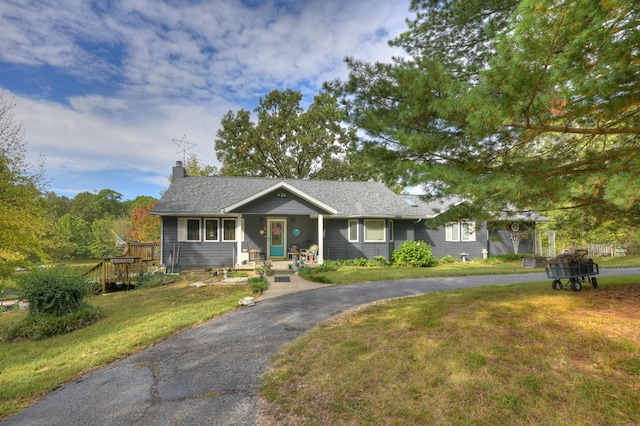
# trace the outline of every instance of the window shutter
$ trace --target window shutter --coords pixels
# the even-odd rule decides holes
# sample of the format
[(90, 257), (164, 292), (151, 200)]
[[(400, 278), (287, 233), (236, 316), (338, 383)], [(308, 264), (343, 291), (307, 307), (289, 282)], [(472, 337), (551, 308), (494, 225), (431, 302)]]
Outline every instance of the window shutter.
[(178, 241), (186, 241), (187, 239), (187, 219), (183, 218), (178, 218)]

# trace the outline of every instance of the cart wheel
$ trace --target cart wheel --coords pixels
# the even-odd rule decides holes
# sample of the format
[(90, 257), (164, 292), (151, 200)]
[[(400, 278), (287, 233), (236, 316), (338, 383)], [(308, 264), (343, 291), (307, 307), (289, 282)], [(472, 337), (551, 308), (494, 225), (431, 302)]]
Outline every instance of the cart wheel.
[(593, 289), (596, 289), (598, 287), (597, 280), (595, 277), (592, 277), (591, 280), (591, 284)]
[(580, 281), (576, 279), (571, 279), (570, 285), (572, 290), (576, 291), (580, 291), (582, 286), (581, 285)]
[(552, 281), (552, 289), (557, 290), (561, 290), (562, 288), (562, 284), (560, 280), (556, 280)]

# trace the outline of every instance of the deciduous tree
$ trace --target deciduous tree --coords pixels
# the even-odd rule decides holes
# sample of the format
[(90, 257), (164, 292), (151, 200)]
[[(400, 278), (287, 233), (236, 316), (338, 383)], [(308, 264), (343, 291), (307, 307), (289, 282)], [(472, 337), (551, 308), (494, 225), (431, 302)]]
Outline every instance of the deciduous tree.
[(48, 218), (42, 195), (42, 190), (44, 182), (44, 170), (32, 167), (25, 159), (26, 150), (24, 140), (24, 133), (21, 123), (16, 120), (12, 112), (13, 104), (0, 94), (0, 250), (0, 263), (18, 262), (27, 259), (32, 256), (46, 258), (46, 254), (43, 248), (45, 234), (49, 226)]
[(292, 178), (342, 179), (360, 174), (364, 172), (351, 167), (349, 154), (355, 151), (355, 139), (353, 134), (341, 124), (342, 113), (334, 97), (324, 92), (317, 95), (306, 111), (301, 107), (302, 93), (288, 89), (284, 91), (275, 90), (260, 99), (259, 105), (254, 111), (257, 115), (257, 123), (252, 122), (250, 114), (247, 110), (241, 110), (236, 113), (229, 111), (222, 119), (215, 143), (216, 155), (223, 165), (220, 171), (221, 175)]
[(49, 235), (49, 244), (48, 249), (53, 259), (60, 260), (80, 259), (88, 257), (90, 253), (91, 229), (91, 224), (78, 217), (66, 214), (61, 217), (56, 219)]
[(145, 206), (140, 205), (129, 213), (133, 223), (133, 228), (127, 236), (132, 239), (143, 242), (160, 242), (160, 218), (150, 214), (151, 209), (155, 206), (156, 202), (153, 202)]

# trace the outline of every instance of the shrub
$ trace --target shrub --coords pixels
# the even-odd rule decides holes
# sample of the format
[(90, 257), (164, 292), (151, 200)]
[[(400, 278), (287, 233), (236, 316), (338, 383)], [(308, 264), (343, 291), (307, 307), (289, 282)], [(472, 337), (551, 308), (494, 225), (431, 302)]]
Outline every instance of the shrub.
[(332, 284), (332, 282), (327, 276), (323, 275), (323, 272), (329, 272), (338, 270), (341, 263), (337, 261), (325, 261), (325, 263), (314, 268), (302, 268), (300, 272), (300, 276), (311, 281), (321, 283)]
[(267, 287), (268, 286), (268, 282), (266, 278), (262, 277), (253, 277), (249, 278), (248, 283), (250, 289), (254, 294), (258, 293), (262, 293)]
[(100, 308), (88, 305), (84, 305), (82, 308), (74, 312), (63, 316), (49, 315), (28, 315), (19, 323), (14, 327), (7, 330), (3, 336), (0, 336), (0, 341), (8, 342), (21, 339), (40, 340), (62, 334), (69, 333), (75, 330), (83, 328), (96, 322), (104, 316), (103, 312)]
[(400, 265), (427, 267), (435, 266), (437, 264), (437, 260), (431, 252), (431, 247), (423, 241), (413, 241), (409, 240), (402, 244), (398, 249), (393, 251), (392, 256), (393, 262)]
[(375, 262), (377, 266), (390, 266), (390, 264), (387, 259), (383, 256), (375, 256)]
[(455, 263), (456, 261), (457, 260), (450, 255), (447, 255), (443, 257), (440, 260), (441, 263)]
[(330, 272), (338, 270), (340, 266), (340, 262), (336, 261), (328, 260), (325, 261), (320, 265), (312, 269), (313, 273), (312, 271), (313, 274), (318, 273)]
[(49, 269), (35, 269), (18, 277), (22, 297), (28, 300), (30, 305), (29, 315), (43, 315), (64, 316), (84, 308), (84, 298), (91, 292), (91, 284), (76, 270), (68, 268), (53, 268)]

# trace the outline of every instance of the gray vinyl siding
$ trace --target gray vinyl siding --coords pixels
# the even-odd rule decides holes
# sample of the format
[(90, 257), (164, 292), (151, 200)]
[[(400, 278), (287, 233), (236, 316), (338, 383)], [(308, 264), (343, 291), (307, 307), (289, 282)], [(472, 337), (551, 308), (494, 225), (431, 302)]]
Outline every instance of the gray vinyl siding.
[[(325, 222), (324, 258), (334, 260), (367, 258), (372, 259), (378, 256), (383, 256), (388, 259), (390, 258), (392, 247), (387, 235), (386, 241), (382, 242), (364, 242), (364, 219), (358, 219), (358, 241), (354, 242), (348, 240), (348, 219), (327, 219)], [(385, 220), (385, 232), (388, 232), (388, 220)]]
[(476, 229), (476, 241), (446, 241), (446, 236), (445, 227), (441, 226), (436, 229), (428, 228), (428, 223), (420, 222), (415, 228), (416, 240), (423, 240), (431, 246), (431, 250), (434, 256), (440, 258), (449, 255), (456, 259), (460, 259), (462, 253), (468, 253), (467, 259), (482, 258), (482, 250), (487, 248), (487, 237), (486, 224), (483, 223), (481, 227)]
[[(178, 264), (182, 267), (217, 267), (234, 264), (236, 259), (237, 242), (210, 241), (178, 242), (177, 233), (178, 217), (163, 217), (163, 245), (162, 249), (164, 254), (163, 262), (169, 267), (174, 251), (178, 254)], [(287, 221), (287, 247), (296, 246), (300, 249), (307, 249), (312, 245), (317, 243), (317, 219), (312, 219), (307, 216), (288, 216)], [(242, 218), (244, 222), (244, 240), (241, 248), (248, 250), (258, 250), (267, 253), (267, 238), (260, 234), (260, 230), (267, 226), (267, 218), (273, 215), (247, 215)], [(201, 219), (201, 228), (205, 219), (219, 219), (221, 225), (223, 217), (190, 217)], [(299, 229), (299, 235), (294, 235), (294, 229)], [(234, 217), (224, 217), (234, 219)]]
[[(476, 241), (467, 241), (456, 242), (446, 241), (444, 225), (434, 230), (424, 221), (393, 219), (394, 225), (393, 241), (389, 241), (388, 234), (389, 220), (385, 220), (387, 242), (364, 242), (364, 218), (358, 218), (358, 242), (348, 242), (348, 219), (324, 218), (324, 259), (329, 260), (384, 257), (391, 261), (392, 252), (400, 247), (407, 240), (422, 240), (429, 244), (434, 255), (439, 258), (449, 255), (459, 260), (461, 253), (468, 253), (468, 259), (481, 258), (483, 249), (488, 249), (490, 257), (514, 252), (510, 231), (501, 229), (488, 232), (486, 224), (476, 231)], [(217, 267), (234, 264), (237, 247), (236, 242), (210, 242), (206, 241), (190, 242), (177, 242), (177, 217), (163, 217), (163, 262), (170, 267), (170, 253), (178, 253), (177, 263), (182, 267)], [(255, 214), (246, 213), (243, 217), (245, 234), (242, 248), (248, 250), (257, 250), (267, 253), (267, 238), (259, 232), (266, 226), (270, 217), (286, 218), (287, 222), (286, 247), (290, 248), (295, 245), (298, 249), (307, 249), (318, 242), (318, 219), (308, 217), (309, 212), (298, 215), (277, 214), (278, 208), (275, 212)], [(521, 240), (519, 253), (532, 253), (534, 246), (533, 236)], [(305, 204), (292, 195), (293, 204), (305, 209)], [(205, 218), (199, 217), (202, 226)], [(297, 236), (293, 234), (296, 229), (300, 232)], [(216, 217), (221, 221), (223, 217)]]
[[(514, 250), (513, 243), (511, 239), (511, 232), (507, 230), (493, 230), (489, 232), (490, 256), (496, 256), (504, 254), (513, 254)], [(518, 253), (521, 254), (531, 254), (535, 251), (533, 234), (526, 234), (526, 236), (522, 236), (520, 241)]]
[(361, 258), (362, 254), (351, 257), (350, 254), (359, 254), (354, 247), (351, 246), (354, 244), (348, 241), (348, 221), (345, 219), (326, 219), (324, 222), (325, 237), (324, 235), (324, 258), (334, 260), (356, 258)]
[(178, 218), (174, 217), (164, 217), (162, 229), (163, 233), (162, 239), (163, 243), (162, 248), (163, 257), (162, 261), (169, 268), (173, 261), (182, 267), (202, 267), (230, 265), (233, 263), (235, 244), (234, 242), (178, 242), (177, 234), (178, 226)]
[[(269, 193), (237, 209), (244, 214), (258, 214), (285, 215), (289, 216), (294, 215), (304, 215), (323, 214), (327, 213), (307, 201), (302, 199), (286, 190), (278, 190), (273, 193)], [(283, 197), (279, 197), (274, 194), (276, 193), (286, 195)]]
[[(511, 240), (511, 232), (507, 230), (494, 230), (488, 231), (487, 227), (487, 223), (483, 223), (481, 227), (476, 230), (476, 241), (463, 241), (455, 242), (446, 240), (445, 226), (441, 226), (436, 229), (429, 229), (425, 226), (416, 225), (416, 240), (423, 240), (431, 245), (432, 253), (438, 258), (450, 255), (456, 259), (460, 258), (460, 253), (468, 253), (468, 259), (482, 258), (482, 252), (485, 248), (488, 252), (488, 256), (495, 256), (514, 253), (513, 244)], [(524, 254), (529, 254), (534, 252), (534, 244), (533, 235), (522, 238), (519, 248), (519, 253)]]

